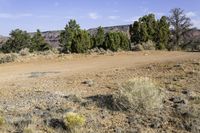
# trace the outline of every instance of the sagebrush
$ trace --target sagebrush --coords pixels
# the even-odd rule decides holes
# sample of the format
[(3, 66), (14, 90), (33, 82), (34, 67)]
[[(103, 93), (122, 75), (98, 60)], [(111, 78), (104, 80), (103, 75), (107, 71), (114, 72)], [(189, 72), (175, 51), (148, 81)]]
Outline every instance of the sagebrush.
[(123, 84), (122, 85), (119, 90), (114, 96), (115, 103), (117, 107), (118, 108), (122, 110), (132, 110), (142, 112), (158, 110), (162, 108), (163, 104), (163, 96), (164, 96), (160, 88), (149, 78), (135, 78), (128, 81)]

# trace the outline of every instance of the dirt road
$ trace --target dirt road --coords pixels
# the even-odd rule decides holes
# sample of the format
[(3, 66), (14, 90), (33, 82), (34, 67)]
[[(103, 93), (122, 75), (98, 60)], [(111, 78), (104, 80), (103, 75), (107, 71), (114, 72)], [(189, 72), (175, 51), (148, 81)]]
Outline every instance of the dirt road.
[(39, 60), (37, 61), (26, 63), (13, 63), (0, 65), (0, 82), (2, 86), (3, 84), (1, 83), (17, 80), (40, 76), (48, 75), (50, 77), (61, 75), (69, 76), (70, 75), (78, 73), (94, 72), (97, 71), (108, 70), (114, 68), (118, 68), (133, 67), (141, 65), (143, 65), (151, 63), (160, 63), (172, 61), (178, 61), (187, 59), (191, 59), (200, 58), (200, 53), (178, 52), (137, 52), (133, 53), (122, 53), (114, 55), (115, 56), (102, 55), (94, 57), (92, 56), (86, 57), (82, 57), (77, 59), (65, 61), (60, 61), (60, 62), (52, 60), (37, 59)]

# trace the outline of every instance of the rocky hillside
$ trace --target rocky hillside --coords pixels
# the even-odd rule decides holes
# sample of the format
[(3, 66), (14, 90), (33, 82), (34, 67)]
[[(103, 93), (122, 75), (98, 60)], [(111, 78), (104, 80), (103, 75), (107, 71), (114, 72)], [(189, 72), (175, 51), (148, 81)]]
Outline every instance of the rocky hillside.
[[(48, 31), (42, 32), (42, 34), (45, 38), (46, 42), (50, 44), (53, 48), (59, 48), (60, 43), (59, 42), (59, 36), (61, 32), (62, 31), (57, 30), (59, 31)], [(33, 33), (29, 33), (32, 35), (31, 36), (35, 34)]]
[[(129, 31), (130, 25), (122, 25), (118, 26), (114, 26), (108, 27), (103, 27), (105, 32), (108, 33), (106, 32), (115, 31), (119, 31), (127, 33), (127, 35), (129, 35)], [(97, 29), (99, 28), (91, 28), (93, 29), (89, 29), (88, 32), (92, 35), (96, 34), (97, 33)]]

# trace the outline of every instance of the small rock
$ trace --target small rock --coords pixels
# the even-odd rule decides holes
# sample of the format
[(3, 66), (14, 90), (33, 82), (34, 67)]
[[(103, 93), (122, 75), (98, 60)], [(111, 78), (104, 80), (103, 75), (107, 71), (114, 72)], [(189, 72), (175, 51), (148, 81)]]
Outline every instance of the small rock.
[(178, 81), (178, 79), (179, 78), (175, 77), (174, 76), (173, 81)]
[(87, 80), (82, 82), (83, 84), (87, 84), (90, 88), (94, 83), (94, 81), (92, 80)]
[(178, 64), (174, 65), (174, 67), (181, 67), (183, 65), (181, 64)]

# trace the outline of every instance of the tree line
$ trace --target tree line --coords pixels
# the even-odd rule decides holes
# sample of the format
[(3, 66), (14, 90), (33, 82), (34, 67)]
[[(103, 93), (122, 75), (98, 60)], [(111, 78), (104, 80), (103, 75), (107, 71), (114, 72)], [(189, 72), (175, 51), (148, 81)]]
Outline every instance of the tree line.
[[(183, 49), (185, 46), (184, 38), (191, 29), (192, 24), (191, 23), (190, 18), (187, 17), (182, 9), (176, 8), (171, 10), (171, 15), (168, 17), (163, 15), (160, 19), (156, 19), (155, 14), (149, 14), (142, 17), (137, 21), (130, 25), (130, 38), (126, 33), (120, 32), (116, 32), (110, 31), (112, 32), (105, 33), (103, 27), (98, 27), (96, 35), (90, 35), (87, 31), (80, 28), (79, 24), (77, 24), (76, 20), (70, 20), (61, 33), (59, 38), (60, 46), (60, 52), (67, 53), (84, 53), (91, 49), (96, 48), (102, 48), (106, 50), (118, 51), (119, 50), (131, 50), (132, 47), (140, 45), (142, 48), (144, 44), (147, 45), (150, 40), (154, 45), (155, 49), (162, 50), (164, 49), (171, 50)], [(30, 52), (39, 51), (43, 51), (50, 50), (51, 46), (47, 43), (39, 30), (32, 36), (25, 31), (24, 31), (18, 29), (11, 32), (8, 40), (2, 46), (1, 51), (6, 53), (13, 52), (18, 52), (25, 48), (29, 48)]]
[(27, 48), (31, 51), (29, 52), (39, 51), (43, 51), (50, 50), (51, 48), (51, 46), (47, 43), (46, 43), (45, 39), (42, 35), (40, 31), (41, 30), (37, 30), (37, 31), (32, 37), (25, 31), (19, 30), (21, 29), (18, 29), (11, 31), (9, 39), (2, 45), (1, 50), (2, 52), (7, 53), (17, 53), (21, 51), (23, 49)]

